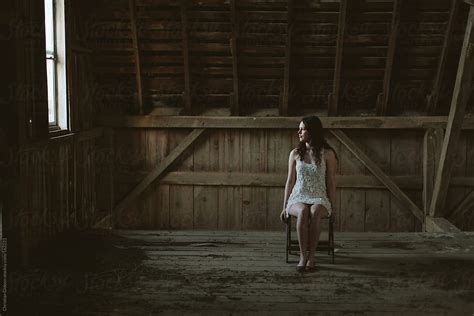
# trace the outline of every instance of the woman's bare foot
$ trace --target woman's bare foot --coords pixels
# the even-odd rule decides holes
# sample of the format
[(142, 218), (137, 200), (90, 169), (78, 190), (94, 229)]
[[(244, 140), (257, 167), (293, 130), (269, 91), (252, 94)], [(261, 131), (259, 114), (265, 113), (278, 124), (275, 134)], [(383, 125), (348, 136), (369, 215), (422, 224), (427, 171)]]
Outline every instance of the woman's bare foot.
[(307, 261), (307, 257), (305, 256), (300, 256), (300, 260), (297, 266), (297, 271), (301, 272), (305, 270), (306, 265)]
[(315, 257), (313, 256), (311, 256), (308, 260), (306, 264), (306, 271), (310, 271), (310, 272), (314, 271), (316, 267), (315, 264)]

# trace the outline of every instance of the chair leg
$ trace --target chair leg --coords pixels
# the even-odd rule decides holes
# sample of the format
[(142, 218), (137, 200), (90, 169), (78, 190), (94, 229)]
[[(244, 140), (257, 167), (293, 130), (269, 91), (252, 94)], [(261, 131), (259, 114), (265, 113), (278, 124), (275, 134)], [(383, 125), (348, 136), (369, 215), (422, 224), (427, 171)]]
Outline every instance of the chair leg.
[(286, 227), (286, 263), (290, 262), (289, 261), (288, 259), (290, 247), (289, 249), (289, 226), (287, 222)]
[(330, 247), (332, 254), (332, 261), (333, 265), (335, 262), (334, 243), (334, 233), (333, 224), (331, 221), (329, 225), (330, 227), (330, 236), (331, 240), (330, 243)]
[(329, 223), (328, 236), (328, 255), (332, 254), (331, 253), (330, 250), (331, 252), (331, 232), (330, 225)]
[(286, 225), (286, 263), (289, 263), (289, 254), (291, 254), (291, 217), (292, 216), (288, 217)]

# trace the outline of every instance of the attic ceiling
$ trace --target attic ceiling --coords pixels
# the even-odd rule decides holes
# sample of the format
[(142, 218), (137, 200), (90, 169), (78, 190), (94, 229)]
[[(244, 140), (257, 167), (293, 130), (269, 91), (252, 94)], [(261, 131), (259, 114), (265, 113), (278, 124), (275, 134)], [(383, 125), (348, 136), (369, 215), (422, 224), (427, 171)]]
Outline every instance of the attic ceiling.
[(117, 114), (161, 112), (191, 113), (201, 115), (212, 112), (227, 115), (250, 115), (254, 114), (296, 116), (312, 112), (333, 116), (370, 115), (447, 115), (449, 108), (469, 7), (461, 1), (430, 1), (426, 0), (364, 1), (360, 0), (324, 1), (201, 0), (197, 1), (132, 0), (99, 1), (86, 1), (81, 9), (84, 17), (75, 22), (76, 32), (82, 46), (91, 50), (96, 83), (95, 96), (106, 112)]

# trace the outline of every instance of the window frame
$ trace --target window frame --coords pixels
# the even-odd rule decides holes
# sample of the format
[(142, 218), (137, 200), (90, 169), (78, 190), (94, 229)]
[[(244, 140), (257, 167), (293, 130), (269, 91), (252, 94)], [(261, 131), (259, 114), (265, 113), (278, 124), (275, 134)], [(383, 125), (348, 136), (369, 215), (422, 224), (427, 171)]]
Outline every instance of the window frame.
[[(47, 78), (46, 86), (47, 90), (52, 81), (53, 86), (53, 93), (54, 97), (51, 102), (48, 92), (48, 113), (51, 106), (54, 106), (55, 121), (51, 122), (48, 114), (48, 124), (51, 137), (70, 132), (70, 115), (68, 91), (67, 81), (66, 36), (65, 7), (65, 0), (44, 0), (45, 18), (45, 32), (47, 32), (46, 23), (46, 1), (52, 1), (52, 29), (53, 45), (54, 49), (52, 53), (46, 49), (48, 45), (45, 42), (45, 53), (46, 73), (48, 77), (48, 62), (52, 60), (54, 79)], [(45, 34), (46, 41), (49, 37)]]

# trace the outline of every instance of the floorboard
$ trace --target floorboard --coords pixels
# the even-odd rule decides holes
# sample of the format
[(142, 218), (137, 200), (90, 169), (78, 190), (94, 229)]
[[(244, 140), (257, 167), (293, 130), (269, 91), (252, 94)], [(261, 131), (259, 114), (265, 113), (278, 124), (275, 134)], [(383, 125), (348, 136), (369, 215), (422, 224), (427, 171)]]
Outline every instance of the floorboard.
[[(474, 309), (474, 233), (453, 234), (445, 233), (377, 233), (335, 232), (335, 264), (331, 264), (331, 257), (324, 251), (317, 252), (317, 271), (312, 273), (296, 273), (297, 255), (291, 256), (291, 263), (285, 263), (285, 232), (235, 231), (162, 231), (116, 230), (112, 231), (96, 231), (64, 236), (59, 242), (49, 244), (39, 256), (37, 269), (14, 269), (9, 278), (10, 307), (12, 314), (45, 314), (66, 313), (70, 315), (166, 315), (189, 314), (224, 315), (228, 314), (265, 315), (401, 315), (473, 315)], [(326, 236), (324, 231), (320, 237), (324, 240)]]

